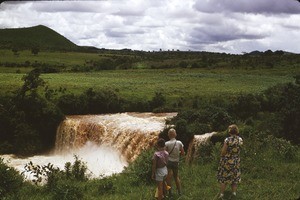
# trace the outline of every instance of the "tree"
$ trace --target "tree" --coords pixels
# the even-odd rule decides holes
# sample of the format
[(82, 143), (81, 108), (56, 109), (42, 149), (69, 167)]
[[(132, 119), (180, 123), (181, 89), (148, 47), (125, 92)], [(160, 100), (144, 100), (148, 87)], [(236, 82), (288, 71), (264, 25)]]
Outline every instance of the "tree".
[(40, 71), (37, 69), (33, 69), (35, 70), (30, 71), (27, 75), (23, 76), (22, 81), (23, 79), (24, 83), (23, 86), (19, 89), (18, 94), (19, 95), (22, 97), (24, 97), (26, 93), (26, 92), (30, 91), (31, 93), (35, 93), (38, 87), (40, 86), (44, 86), (45, 84), (44, 80), (40, 78)]
[(64, 117), (64, 116), (57, 106), (40, 95), (37, 91), (38, 88), (44, 86), (45, 84), (44, 80), (40, 78), (40, 70), (34, 69), (22, 78), (24, 82), (23, 86), (19, 89), (11, 99), (8, 107), (10, 118), (10, 124), (12, 137), (12, 141), (8, 141), (14, 145), (14, 150), (10, 153), (29, 154), (51, 149), (55, 143), (56, 129), (59, 124)]

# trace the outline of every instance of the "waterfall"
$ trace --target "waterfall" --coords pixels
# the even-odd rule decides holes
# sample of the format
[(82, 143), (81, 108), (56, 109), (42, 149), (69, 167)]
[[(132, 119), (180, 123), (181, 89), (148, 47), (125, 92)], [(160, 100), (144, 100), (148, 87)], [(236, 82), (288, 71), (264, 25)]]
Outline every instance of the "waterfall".
[(200, 147), (202, 145), (209, 142), (211, 137), (218, 132), (210, 132), (212, 133), (207, 133), (200, 135), (194, 135), (194, 136), (193, 140), (189, 143), (188, 149), (186, 157), (186, 162), (192, 163), (195, 158), (199, 157), (197, 151)]
[[(50, 163), (63, 170), (65, 162), (74, 162), (74, 155), (78, 156), (82, 161), (86, 163), (92, 177), (107, 176), (116, 173), (120, 173), (130, 162), (134, 161), (143, 150), (149, 148), (154, 145), (159, 133), (164, 129), (166, 121), (175, 116), (178, 113), (118, 113), (118, 114), (66, 116), (66, 119), (62, 121), (57, 130), (55, 147), (53, 151), (50, 155), (39, 155), (23, 159), (17, 158), (13, 155), (2, 155), (5, 161), (11, 166), (22, 172), (24, 171), (24, 166), (31, 161), (36, 165), (45, 165)], [(31, 174), (24, 174), (28, 176), (27, 179), (32, 179)]]
[(160, 131), (165, 127), (165, 123), (167, 119), (175, 116), (175, 113), (165, 113), (161, 114), (147, 113), (119, 113), (121, 114), (98, 115), (67, 116), (65, 120), (59, 125), (57, 132), (55, 148), (55, 153), (65, 153), (79, 149), (89, 141), (94, 143), (99, 146), (111, 147), (120, 153), (122, 157), (124, 157), (127, 162), (131, 162), (139, 155), (142, 150), (147, 149), (154, 144)]

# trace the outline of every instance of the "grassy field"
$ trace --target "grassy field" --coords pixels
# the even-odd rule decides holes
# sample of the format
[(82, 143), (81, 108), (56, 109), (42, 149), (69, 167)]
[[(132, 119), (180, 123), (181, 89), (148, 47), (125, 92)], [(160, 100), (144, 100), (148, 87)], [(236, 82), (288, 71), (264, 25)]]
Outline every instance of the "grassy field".
[[(202, 97), (228, 96), (249, 93), (258, 93), (270, 87), (280, 83), (284, 83), (293, 81), (292, 74), (286, 74), (282, 71), (252, 71), (242, 70), (230, 71), (222, 70), (186, 69), (167, 69), (157, 70), (145, 69), (143, 70), (119, 70), (95, 72), (83, 73), (67, 73), (45, 74), (41, 76), (49, 85), (53, 89), (64, 87), (70, 92), (75, 93), (80, 93), (89, 88), (99, 89), (107, 88), (115, 90), (124, 98), (144, 98), (148, 99), (152, 97), (155, 92), (161, 92), (170, 100), (177, 100), (180, 98), (189, 98), (197, 96)], [(22, 78), (24, 74), (20, 73), (0, 73), (0, 78), (1, 92), (5, 92), (14, 90), (22, 85)]]
[(6, 63), (4, 62), (13, 63), (26, 63), (24, 62), (28, 61), (31, 63), (37, 62), (40, 63), (45, 63), (54, 65), (70, 67), (76, 65), (84, 65), (86, 61), (99, 59), (99, 55), (97, 54), (90, 53), (70, 52), (61, 52), (57, 51), (53, 52), (48, 52), (42, 51), (37, 54), (39, 55), (33, 55), (30, 50), (27, 50), (19, 51), (19, 56), (14, 55), (12, 51), (8, 50), (0, 49), (1, 62)]

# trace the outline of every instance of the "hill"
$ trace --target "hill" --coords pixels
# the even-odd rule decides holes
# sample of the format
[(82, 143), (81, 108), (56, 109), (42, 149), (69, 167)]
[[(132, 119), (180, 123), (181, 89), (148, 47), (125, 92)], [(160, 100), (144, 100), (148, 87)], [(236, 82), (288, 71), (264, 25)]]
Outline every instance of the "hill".
[(0, 48), (5, 49), (17, 48), (19, 50), (30, 49), (34, 47), (37, 47), (42, 50), (77, 50), (81, 47), (79, 47), (63, 36), (51, 29), (47, 27), (42, 25), (32, 27), (24, 28), (0, 29)]

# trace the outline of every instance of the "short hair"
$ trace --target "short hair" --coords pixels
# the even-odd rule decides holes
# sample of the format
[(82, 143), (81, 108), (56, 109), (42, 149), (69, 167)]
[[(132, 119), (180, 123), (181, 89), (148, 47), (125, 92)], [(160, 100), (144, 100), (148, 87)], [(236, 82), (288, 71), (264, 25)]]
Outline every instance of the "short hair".
[(165, 140), (163, 138), (159, 138), (157, 142), (157, 147), (161, 147), (159, 148), (165, 147)]
[(172, 129), (169, 129), (168, 134), (169, 137), (174, 138), (175, 138), (177, 134), (176, 135), (176, 130), (174, 128), (170, 128)]
[(229, 126), (228, 129), (228, 133), (234, 135), (238, 135), (239, 134), (239, 130), (237, 126), (238, 125), (233, 124)]

